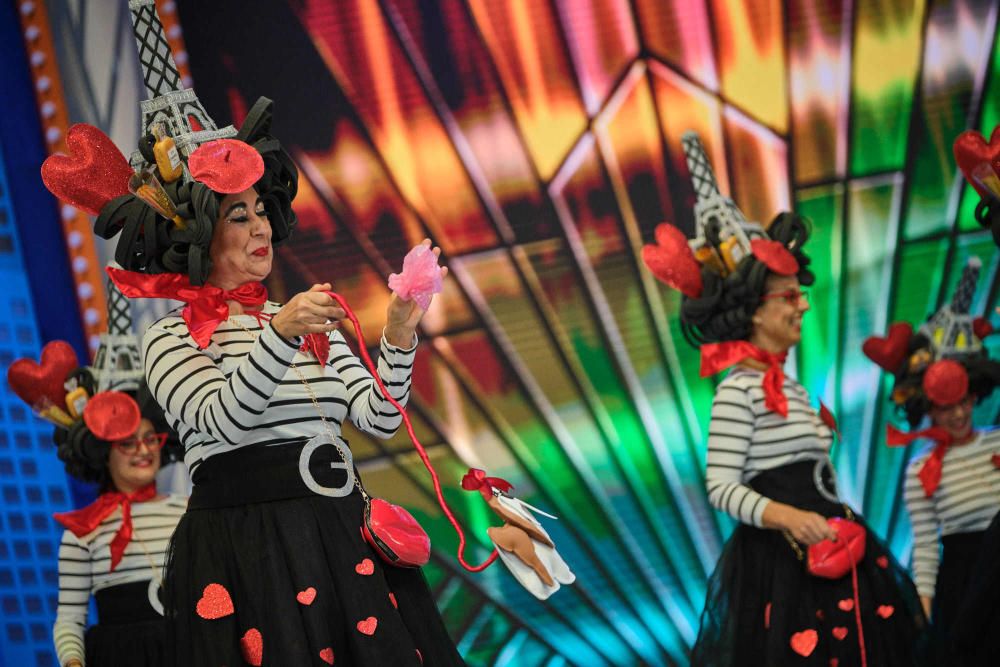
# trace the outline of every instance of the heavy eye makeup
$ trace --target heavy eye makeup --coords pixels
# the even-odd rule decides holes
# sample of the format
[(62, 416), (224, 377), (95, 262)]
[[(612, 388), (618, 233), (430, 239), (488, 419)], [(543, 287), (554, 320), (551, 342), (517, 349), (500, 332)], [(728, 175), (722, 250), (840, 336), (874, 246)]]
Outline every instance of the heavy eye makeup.
[[(245, 202), (238, 202), (231, 205), (226, 212), (225, 220), (228, 222), (242, 223), (248, 221), (247, 208)], [(262, 202), (258, 200), (255, 205), (255, 214), (262, 218), (267, 216), (266, 208)]]

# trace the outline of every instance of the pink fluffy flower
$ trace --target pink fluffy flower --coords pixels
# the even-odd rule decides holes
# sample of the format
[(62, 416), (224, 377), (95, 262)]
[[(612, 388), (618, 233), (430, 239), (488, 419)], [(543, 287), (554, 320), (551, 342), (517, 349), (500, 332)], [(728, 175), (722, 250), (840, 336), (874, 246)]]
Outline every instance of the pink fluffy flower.
[(432, 295), (442, 292), (442, 282), (441, 269), (438, 265), (438, 258), (428, 246), (421, 244), (413, 248), (404, 258), (402, 272), (398, 274), (390, 274), (388, 284), (389, 288), (400, 298), (406, 300), (414, 300), (421, 309), (425, 310), (429, 307)]

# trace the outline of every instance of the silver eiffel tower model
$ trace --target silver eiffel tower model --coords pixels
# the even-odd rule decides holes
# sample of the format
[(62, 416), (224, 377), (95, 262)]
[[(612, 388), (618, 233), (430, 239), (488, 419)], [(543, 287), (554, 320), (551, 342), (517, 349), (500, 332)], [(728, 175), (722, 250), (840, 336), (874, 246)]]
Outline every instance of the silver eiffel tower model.
[[(184, 161), (200, 144), (217, 139), (235, 137), (237, 133), (233, 126), (218, 128), (198, 99), (193, 89), (184, 88), (153, 0), (128, 0), (141, 68), (149, 98), (140, 103), (143, 131), (148, 133), (153, 124), (161, 123), (173, 140)], [(133, 168), (141, 165), (143, 161), (137, 150), (131, 157)], [(185, 166), (184, 178), (190, 178)]]

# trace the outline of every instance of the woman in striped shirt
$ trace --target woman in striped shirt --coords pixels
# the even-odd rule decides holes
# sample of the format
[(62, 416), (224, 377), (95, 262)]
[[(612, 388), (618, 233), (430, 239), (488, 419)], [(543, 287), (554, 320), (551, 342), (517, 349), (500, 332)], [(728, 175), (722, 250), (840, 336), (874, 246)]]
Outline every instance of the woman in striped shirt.
[[(340, 425), (347, 419), (379, 439), (392, 436), (402, 420), (337, 329), (345, 313), (328, 294), (330, 284), (315, 285), (281, 305), (268, 301), (262, 282), (271, 272), (274, 244), (286, 238), (297, 221), (290, 205), (296, 190), (296, 167), (269, 133), (270, 101), (257, 103), (236, 138), (203, 143), (187, 160), (191, 181), (175, 191), (185, 201), (176, 207), (184, 224), (165, 238), (137, 232), (151, 209), (129, 195), (104, 206), (96, 226), (110, 237), (122, 229), (118, 254), (132, 271), (110, 271), (126, 296), (172, 297), (188, 304), (157, 322), (144, 335), (143, 354), (148, 386), (180, 436), (194, 484), (191, 501), (172, 541), (165, 588), (170, 663), (185, 667), (231, 665), (464, 665), (446, 630), (421, 570), (385, 565), (361, 535), (366, 501)], [(404, 405), (409, 395), (418, 324), (425, 312), (413, 302), (391, 298), (376, 372), (393, 398)], [(143, 259), (135, 258), (132, 242), (141, 247)], [(157, 219), (156, 226), (171, 227), (169, 220)]]
[[(58, 558), (59, 588), (57, 614), (52, 632), (57, 656), (62, 667), (158, 667), (163, 664), (165, 628), (161, 598), (162, 573), (168, 542), (185, 510), (186, 498), (157, 493), (155, 482), (167, 436), (162, 413), (154, 401), (145, 399), (141, 409), (130, 394), (114, 391), (94, 393), (94, 383), (89, 370), (75, 370), (70, 379), (78, 388), (72, 401), (50, 401), (57, 406), (62, 420), (54, 435), (58, 454), (69, 475), (81, 481), (96, 484), (101, 494), (90, 506), (54, 516), (64, 527)], [(96, 600), (98, 623), (87, 628), (90, 598)], [(90, 395), (80, 415), (81, 390)], [(57, 404), (73, 403), (73, 412)], [(42, 413), (51, 416), (51, 408)]]
[[(980, 265), (974, 258), (965, 268), (953, 298), (914, 334), (908, 323), (893, 324), (888, 338), (872, 338), (864, 344), (867, 356), (895, 376), (892, 399), (913, 430), (905, 434), (889, 426), (887, 439), (890, 446), (922, 441), (927, 443), (908, 465), (903, 492), (913, 531), (912, 569), (923, 608), (934, 626), (936, 658), (941, 665), (984, 664), (964, 653), (982, 651), (985, 633), (969, 633), (967, 627), (981, 623), (991, 613), (996, 616), (997, 597), (984, 602), (993, 609), (978, 609), (966, 623), (956, 621), (961, 605), (985, 583), (976, 574), (976, 564), (981, 558), (987, 529), (1000, 510), (1000, 430), (979, 431), (973, 428), (973, 409), (976, 403), (988, 397), (1000, 383), (1000, 363), (989, 358), (979, 336), (991, 331), (984, 319), (974, 319), (969, 312)], [(952, 643), (952, 628), (959, 629), (967, 639), (961, 648)], [(929, 416), (930, 428), (914, 430)], [(988, 568), (996, 568), (995, 556), (990, 558)]]
[(780, 214), (766, 227), (747, 221), (733, 202), (720, 196), (697, 138), (685, 135), (684, 142), (698, 200), (695, 211), (697, 237), (689, 242), (677, 228), (662, 224), (656, 231), (657, 244), (644, 247), (644, 261), (659, 279), (682, 292), (681, 321), (688, 341), (700, 347), (703, 377), (734, 368), (717, 387), (709, 427), (706, 482), (710, 503), (741, 522), (726, 544), (710, 580), (698, 637), (692, 653), (692, 665), (823, 665), (912, 665), (923, 616), (910, 581), (869, 531), (866, 554), (856, 565), (856, 580), (850, 571), (834, 580), (809, 573), (803, 556), (811, 546), (837, 538), (837, 531), (851, 528), (828, 520), (833, 517), (858, 519), (838, 498), (829, 452), (836, 424), (827, 410), (815, 411), (803, 386), (785, 374), (782, 366), (789, 349), (800, 342), (802, 318), (810, 307), (802, 287), (814, 282), (803, 247), (810, 236), (805, 222), (792, 214)]

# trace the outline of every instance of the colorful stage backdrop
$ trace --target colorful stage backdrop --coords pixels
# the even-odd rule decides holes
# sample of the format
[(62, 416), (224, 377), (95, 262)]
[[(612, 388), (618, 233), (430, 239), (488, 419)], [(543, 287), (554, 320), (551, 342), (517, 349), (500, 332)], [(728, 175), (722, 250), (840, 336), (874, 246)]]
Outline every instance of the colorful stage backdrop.
[[(988, 131), (1000, 121), (1000, 65), (996, 0), (439, 0), (290, 0), (286, 3), (184, 0), (159, 5), (176, 25), (171, 34), (204, 105), (220, 124), (239, 122), (259, 94), (276, 100), (275, 130), (300, 164), (299, 228), (278, 254), (269, 287), (278, 299), (327, 280), (354, 305), (372, 342), (383, 323), (388, 279), (409, 247), (427, 235), (443, 248), (452, 275), (423, 328), (411, 415), (447, 487), (446, 497), (471, 533), (473, 558), (486, 556), (485, 529), (493, 519), (479, 495), (461, 491), (457, 482), (470, 465), (512, 481), (520, 498), (561, 517), (546, 525), (580, 580), (542, 604), (523, 591), (499, 565), (473, 576), (456, 567), (454, 534), (433, 500), (429, 479), (404, 435), (383, 443), (349, 430), (347, 436), (371, 490), (410, 508), (432, 535), (435, 552), (426, 572), (449, 627), (470, 665), (681, 665), (695, 636), (707, 577), (733, 524), (707, 506), (704, 489), (705, 432), (714, 383), (698, 378), (698, 354), (685, 344), (677, 322), (678, 296), (652, 280), (637, 258), (656, 224), (667, 219), (692, 232), (692, 194), (679, 140), (684, 131), (700, 132), (722, 185), (753, 220), (769, 221), (778, 210), (794, 208), (814, 221), (810, 254), (818, 277), (795, 362), (798, 378), (839, 416), (843, 437), (833, 452), (843, 493), (908, 561), (909, 527), (898, 491), (908, 451), (884, 447), (882, 433), (891, 415), (884, 382), (859, 351), (862, 339), (897, 319), (920, 320), (949, 296), (967, 257), (979, 256), (985, 265), (975, 312), (991, 312), (998, 284), (996, 247), (971, 218), (975, 200), (956, 172), (950, 141), (968, 126)], [(9, 665), (54, 664), (46, 633), (55, 605), (53, 548), (59, 534), (43, 513), (69, 502), (44, 433), (5, 394), (0, 456), (5, 508), (0, 514), (0, 586), (4, 619), (1, 653)], [(122, 102), (123, 90), (138, 90), (131, 42), (109, 39), (79, 49), (122, 63), (122, 84), (102, 88), (122, 105), (104, 125), (136, 123), (136, 97)], [(128, 34), (124, 2), (49, 2), (64, 27), (106, 23), (106, 35)], [(18, 346), (0, 330), (5, 359), (37, 350), (39, 332)], [(31, 224), (58, 226), (55, 204)], [(982, 424), (996, 421), (995, 402), (977, 411)], [(49, 471), (49, 492), (26, 471)], [(69, 90), (69, 107), (90, 108)], [(64, 78), (80, 67), (59, 62)], [(62, 44), (60, 59), (73, 57), (72, 45)], [(115, 136), (129, 150), (136, 136)]]

